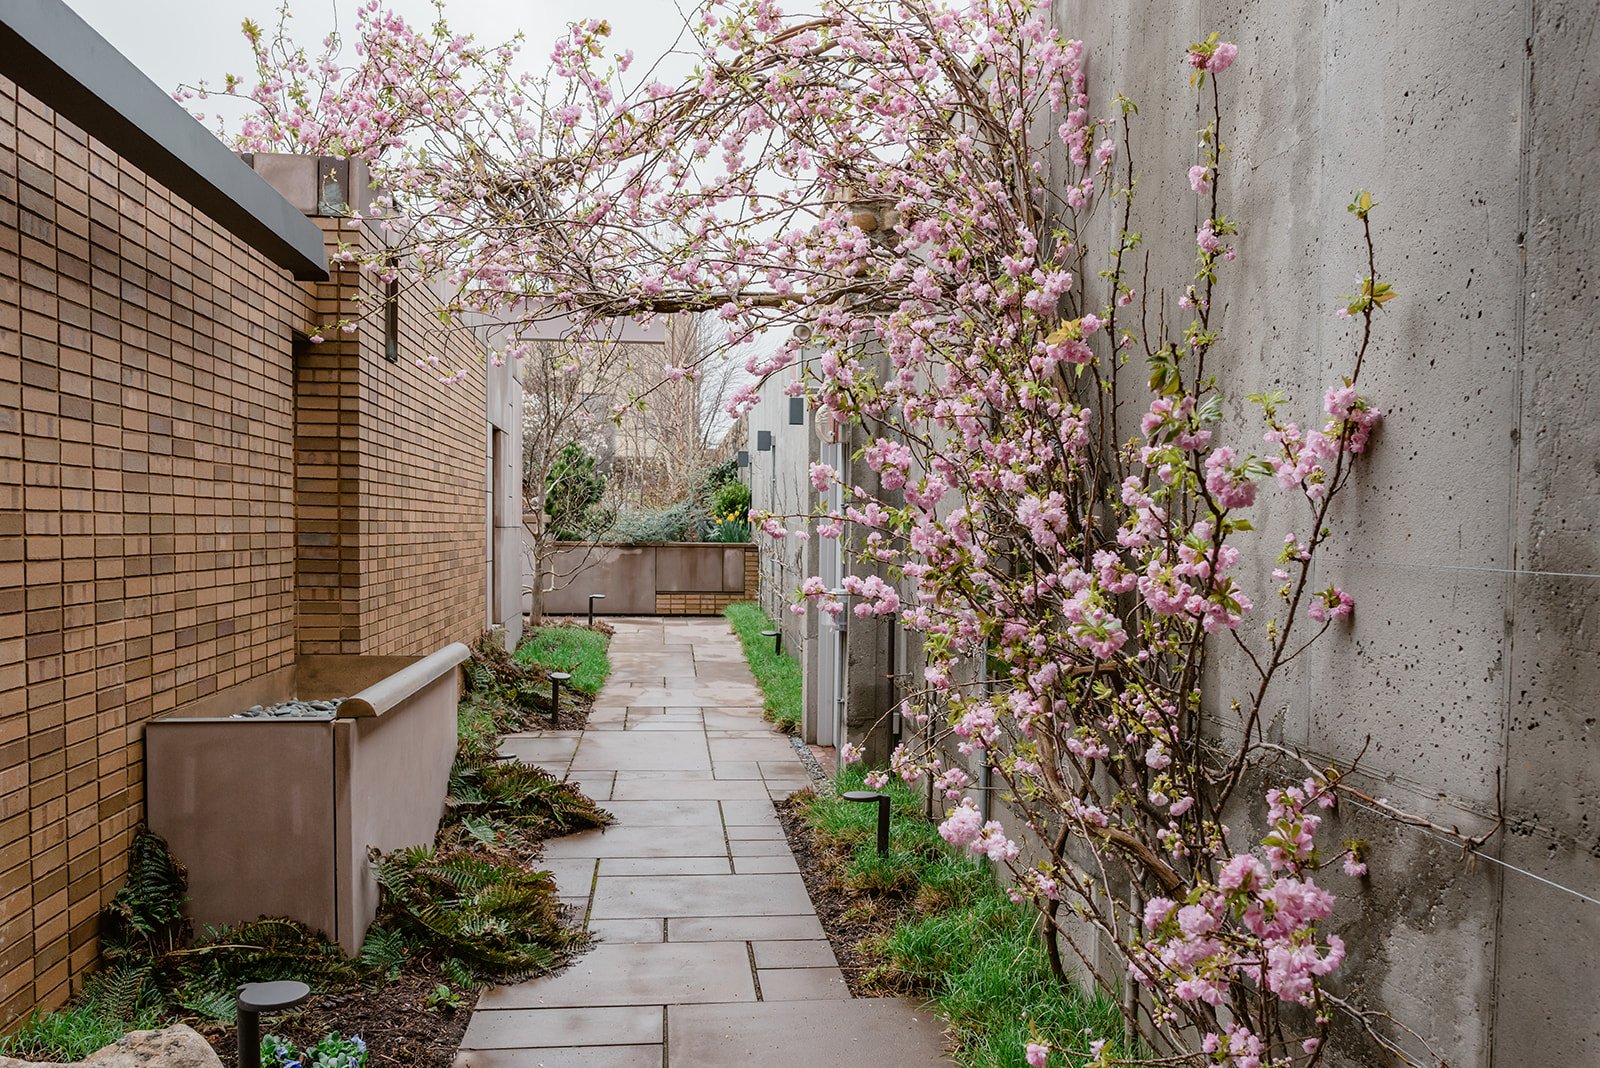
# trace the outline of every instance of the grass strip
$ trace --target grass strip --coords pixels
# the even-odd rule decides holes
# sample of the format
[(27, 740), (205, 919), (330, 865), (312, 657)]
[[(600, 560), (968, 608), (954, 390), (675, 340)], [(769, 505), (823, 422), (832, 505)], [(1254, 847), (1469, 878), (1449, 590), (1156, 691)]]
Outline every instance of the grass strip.
[(741, 602), (729, 606), (723, 611), (741, 642), (747, 661), (764, 695), (764, 709), (766, 717), (792, 733), (800, 727), (802, 702), (801, 667), (797, 659), (786, 653), (775, 653), (772, 638), (760, 632), (776, 628), (770, 617), (754, 602)]
[[(1106, 1038), (1109, 1050), (1121, 1047), (1122, 1021), (1116, 1004), (1055, 981), (1037, 931), (1037, 917), (1030, 905), (1014, 903), (982, 864), (950, 850), (923, 814), (922, 797), (893, 778), (884, 790), (892, 796), (891, 848), (886, 858), (875, 855), (875, 806), (849, 803), (830, 793), (808, 801), (804, 816), (819, 849), (832, 851), (844, 861), (840, 878), (867, 900), (911, 900), (892, 932), (861, 949), (879, 960), (884, 985), (924, 996), (950, 1026), (956, 1061), (964, 1068), (1027, 1068), (1026, 1045), (1043, 1037), (1087, 1052), (1091, 1040)], [(839, 779), (839, 792), (864, 788), (862, 770), (850, 767)], [(1078, 1068), (1090, 1059), (1051, 1054), (1049, 1068)]]
[(597, 695), (608, 677), (611, 669), (608, 653), (609, 640), (605, 635), (582, 626), (545, 626), (532, 629), (524, 638), (514, 655), (519, 662), (553, 671), (564, 671), (573, 675), (568, 685), (573, 689), (591, 696)]

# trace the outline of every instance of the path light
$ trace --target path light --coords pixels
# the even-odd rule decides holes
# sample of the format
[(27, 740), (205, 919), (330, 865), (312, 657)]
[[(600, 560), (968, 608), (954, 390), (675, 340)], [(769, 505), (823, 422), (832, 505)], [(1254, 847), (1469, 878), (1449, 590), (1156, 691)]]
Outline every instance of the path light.
[(876, 846), (877, 854), (881, 857), (886, 857), (889, 851), (890, 817), (891, 797), (885, 793), (868, 790), (848, 791), (842, 795), (844, 799), (851, 802), (864, 803), (876, 802), (878, 806), (876, 831), (877, 835)]
[(595, 600), (606, 599), (606, 595), (602, 593), (593, 593), (588, 596), (588, 619), (587, 624), (589, 628), (593, 629), (595, 620)]
[(261, 1068), (261, 1052), (260, 1015), (265, 1012), (280, 1012), (298, 1005), (310, 995), (310, 989), (306, 984), (296, 981), (276, 981), (240, 985), (237, 995), (237, 1063), (240, 1068)]
[(551, 717), (552, 725), (558, 721), (561, 684), (571, 679), (571, 673), (557, 671), (548, 673), (552, 684), (551, 701), (552, 706)]
[(774, 643), (774, 653), (780, 655), (782, 651), (782, 637), (781, 630), (773, 629), (761, 631), (762, 636), (772, 638)]

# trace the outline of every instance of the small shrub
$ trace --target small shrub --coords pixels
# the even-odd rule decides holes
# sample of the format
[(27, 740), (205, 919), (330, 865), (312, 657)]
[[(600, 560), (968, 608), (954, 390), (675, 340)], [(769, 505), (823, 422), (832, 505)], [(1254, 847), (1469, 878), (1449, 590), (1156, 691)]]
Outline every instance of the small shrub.
[(557, 540), (583, 540), (595, 518), (594, 511), (605, 494), (606, 480), (596, 468), (596, 460), (580, 444), (568, 443), (557, 455), (546, 477), (544, 507), (552, 532)]
[(367, 1063), (367, 1046), (359, 1035), (347, 1038), (336, 1032), (331, 1032), (311, 1046), (298, 1051), (291, 1042), (279, 1036), (270, 1034), (263, 1036), (261, 1046), (261, 1061), (263, 1068), (363, 1068)]
[(609, 528), (599, 536), (604, 540), (628, 544), (655, 542), (676, 542), (689, 540), (698, 532), (699, 514), (691, 503), (681, 503), (664, 509), (624, 509), (619, 511)]
[(752, 495), (750, 487), (741, 481), (734, 480), (722, 484), (712, 494), (709, 503), (710, 514), (714, 516), (723, 516), (732, 513), (747, 521), (752, 502)]

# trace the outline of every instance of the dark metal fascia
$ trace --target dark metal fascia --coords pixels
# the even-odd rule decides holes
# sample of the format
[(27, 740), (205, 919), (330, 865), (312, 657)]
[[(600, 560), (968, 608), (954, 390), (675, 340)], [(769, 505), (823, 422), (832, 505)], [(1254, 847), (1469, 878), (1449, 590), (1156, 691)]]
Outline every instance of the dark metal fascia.
[(323, 232), (60, 0), (0, 0), (0, 71), (65, 118), (99, 140), (299, 280), (323, 281), (329, 278)]

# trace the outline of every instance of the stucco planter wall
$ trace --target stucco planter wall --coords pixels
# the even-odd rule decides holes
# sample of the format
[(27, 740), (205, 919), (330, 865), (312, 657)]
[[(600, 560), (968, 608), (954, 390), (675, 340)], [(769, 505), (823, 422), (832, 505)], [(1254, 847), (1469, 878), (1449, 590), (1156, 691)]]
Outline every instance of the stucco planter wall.
[[(368, 865), (368, 849), (390, 850), (432, 842), (442, 814), (455, 747), (461, 664), (470, 653), (456, 642), (424, 658), (387, 656), (307, 656), (280, 672), (223, 692), (150, 722), (145, 730), (149, 823), (189, 871), (189, 914), (196, 924), (231, 924), (273, 915), (287, 916), (325, 933), (351, 955), (357, 952), (378, 907), (378, 887)], [(243, 708), (295, 698), (310, 700), (348, 697), (333, 720), (229, 718)]]
[(756, 598), (758, 582), (758, 559), (754, 544), (676, 543), (611, 544), (557, 543), (541, 571), (540, 584), (545, 591), (543, 609), (549, 615), (579, 615), (588, 612), (589, 594), (605, 593), (605, 599), (594, 604), (597, 615), (716, 615), (732, 603)]

